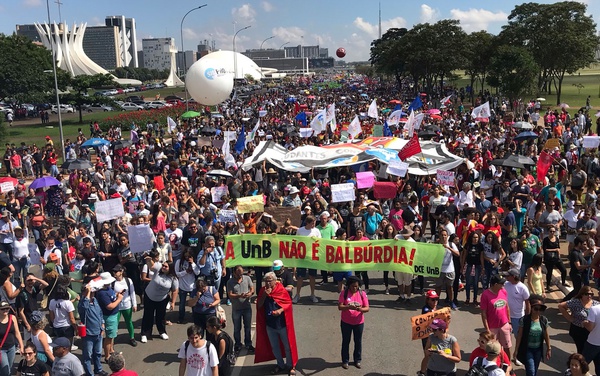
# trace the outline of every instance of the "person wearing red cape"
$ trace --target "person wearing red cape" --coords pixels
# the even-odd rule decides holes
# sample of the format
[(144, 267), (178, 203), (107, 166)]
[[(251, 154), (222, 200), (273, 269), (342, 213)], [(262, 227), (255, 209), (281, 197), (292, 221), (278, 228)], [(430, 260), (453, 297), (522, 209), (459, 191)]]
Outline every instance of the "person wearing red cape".
[[(277, 359), (277, 366), (273, 369), (272, 374), (278, 374), (287, 369), (289, 375), (296, 375), (295, 368), (298, 360), (298, 356), (293, 318), (292, 303), (289, 293), (279, 281), (273, 271), (264, 275), (265, 286), (260, 289), (257, 299), (256, 328), (257, 339), (256, 337), (255, 364)], [(282, 359), (285, 352), (286, 362)]]

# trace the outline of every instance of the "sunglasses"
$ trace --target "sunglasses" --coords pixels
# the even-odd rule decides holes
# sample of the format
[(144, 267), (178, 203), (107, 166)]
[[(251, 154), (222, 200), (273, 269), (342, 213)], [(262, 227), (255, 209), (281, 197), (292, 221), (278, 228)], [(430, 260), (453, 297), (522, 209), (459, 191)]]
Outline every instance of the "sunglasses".
[(0, 311), (9, 311), (10, 309), (10, 307), (3, 307), (5, 308), (0, 308)]
[(546, 308), (544, 307), (538, 306), (534, 306), (533, 309), (535, 311), (542, 312), (546, 310)]
[(24, 352), (23, 354), (28, 356), (35, 355), (35, 352)]
[(586, 293), (585, 295), (592, 297), (594, 296), (594, 293)]

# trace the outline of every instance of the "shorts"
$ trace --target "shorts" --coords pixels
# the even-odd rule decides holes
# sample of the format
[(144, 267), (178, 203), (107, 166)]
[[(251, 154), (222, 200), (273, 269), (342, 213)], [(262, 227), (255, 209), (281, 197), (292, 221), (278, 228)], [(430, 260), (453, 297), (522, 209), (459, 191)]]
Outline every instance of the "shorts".
[(105, 326), (105, 334), (106, 338), (116, 338), (118, 333), (118, 323), (119, 323), (117, 314), (113, 314), (113, 315), (104, 316)]
[(436, 280), (435, 285), (438, 289), (439, 288), (443, 287), (444, 285), (448, 286), (452, 286), (453, 282), (455, 278), (455, 273), (453, 272), (447, 273), (441, 272), (439, 277)]
[(495, 334), (498, 341), (502, 346), (504, 348), (510, 348), (512, 347), (511, 336), (511, 326), (510, 322), (509, 322), (505, 324), (500, 328), (490, 328), (490, 331)]
[(317, 275), (317, 271), (316, 269), (298, 268), (296, 269), (297, 277), (301, 278), (305, 278), (307, 275), (307, 274), (311, 277), (316, 277)]
[(414, 280), (414, 275), (409, 273), (400, 272), (396, 272), (395, 275), (396, 280), (399, 286), (400, 285), (407, 286), (411, 285), (413, 278)]
[(347, 280), (351, 275), (352, 277), (352, 273), (351, 271), (348, 271), (344, 272), (333, 272), (333, 280), (336, 282), (340, 282), (344, 280), (345, 279)]

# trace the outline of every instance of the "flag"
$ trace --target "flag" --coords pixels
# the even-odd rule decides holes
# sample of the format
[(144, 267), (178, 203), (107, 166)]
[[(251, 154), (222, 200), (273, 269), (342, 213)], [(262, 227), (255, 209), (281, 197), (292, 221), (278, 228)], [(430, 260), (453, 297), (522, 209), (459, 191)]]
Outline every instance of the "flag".
[(335, 109), (335, 103), (334, 103), (327, 109), (326, 118), (326, 123), (329, 123), (330, 125), (331, 132), (335, 132), (337, 126), (336, 122)]
[(242, 127), (236, 143), (234, 147), (235, 151), (239, 154), (240, 153), (244, 150), (246, 143), (245, 139), (246, 140), (245, 126), (246, 125), (242, 124)]
[(300, 121), (304, 127), (305, 126), (307, 125), (307, 117), (305, 112), (304, 111), (299, 113), (295, 116), (295, 120)]
[(404, 127), (408, 132), (408, 136), (412, 139), (414, 131), (419, 129), (424, 117), (424, 116), (423, 112), (415, 116), (413, 111), (412, 110), (407, 121)]
[(318, 135), (319, 134), (326, 129), (326, 110), (320, 110), (313, 118), (311, 121), (310, 126), (315, 132), (314, 135)]
[(229, 134), (230, 133), (226, 132), (224, 134), (224, 141), (222, 151), (223, 151), (223, 155), (226, 156), (229, 154), (230, 154), (230, 139)]
[(299, 113), (301, 108), (300, 107), (299, 103), (297, 102), (298, 101), (294, 102), (294, 113), (295, 115)]
[(177, 124), (171, 117), (167, 117), (168, 132), (171, 133), (176, 129), (177, 125)]
[(383, 127), (383, 136), (386, 137), (393, 137), (393, 134), (389, 126), (387, 121), (385, 121)]
[(361, 133), (362, 131), (361, 125), (357, 114), (355, 117), (349, 125), (347, 131), (348, 133), (353, 139)]
[(552, 163), (553, 158), (552, 157), (549, 153), (544, 150), (540, 154), (538, 158), (537, 165), (537, 181), (544, 181), (550, 167)]
[(256, 124), (255, 126), (252, 130), (249, 136), (248, 142), (253, 142), (255, 138), (257, 132), (260, 126), (260, 119), (259, 119)]
[(369, 106), (368, 111), (368, 116), (377, 120), (379, 119), (378, 112), (377, 103), (376, 99), (373, 99), (373, 100)]
[(397, 125), (402, 117), (402, 116), (407, 114), (400, 109), (393, 111), (388, 118), (387, 121), (389, 125)]
[(441, 104), (443, 105), (446, 105), (446, 103), (450, 102), (453, 95), (450, 95), (446, 97), (441, 100)]
[(419, 96), (417, 96), (411, 103), (407, 111), (412, 111), (420, 109), (423, 105), (423, 104)]
[(489, 118), (491, 115), (490, 107), (489, 106), (489, 102), (487, 102), (473, 109), (471, 114), (472, 118)]
[(398, 152), (398, 157), (403, 161), (404, 161), (412, 156), (421, 152), (421, 149), (417, 133), (414, 133), (413, 137), (409, 140), (407, 144)]

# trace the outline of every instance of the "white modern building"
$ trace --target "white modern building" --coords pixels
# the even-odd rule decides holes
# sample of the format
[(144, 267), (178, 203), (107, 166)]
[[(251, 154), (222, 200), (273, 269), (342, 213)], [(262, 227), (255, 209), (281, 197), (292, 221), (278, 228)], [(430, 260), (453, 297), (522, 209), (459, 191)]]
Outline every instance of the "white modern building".
[(151, 38), (142, 40), (142, 46), (144, 61), (144, 68), (150, 69), (163, 70), (170, 69), (171, 63), (171, 50), (173, 49), (176, 51), (174, 38)]
[(137, 52), (136, 26), (134, 18), (126, 18), (122, 16), (107, 16), (105, 19), (105, 26), (116, 26), (119, 30), (120, 36), (119, 40), (120, 62), (117, 66), (126, 67), (139, 67)]

